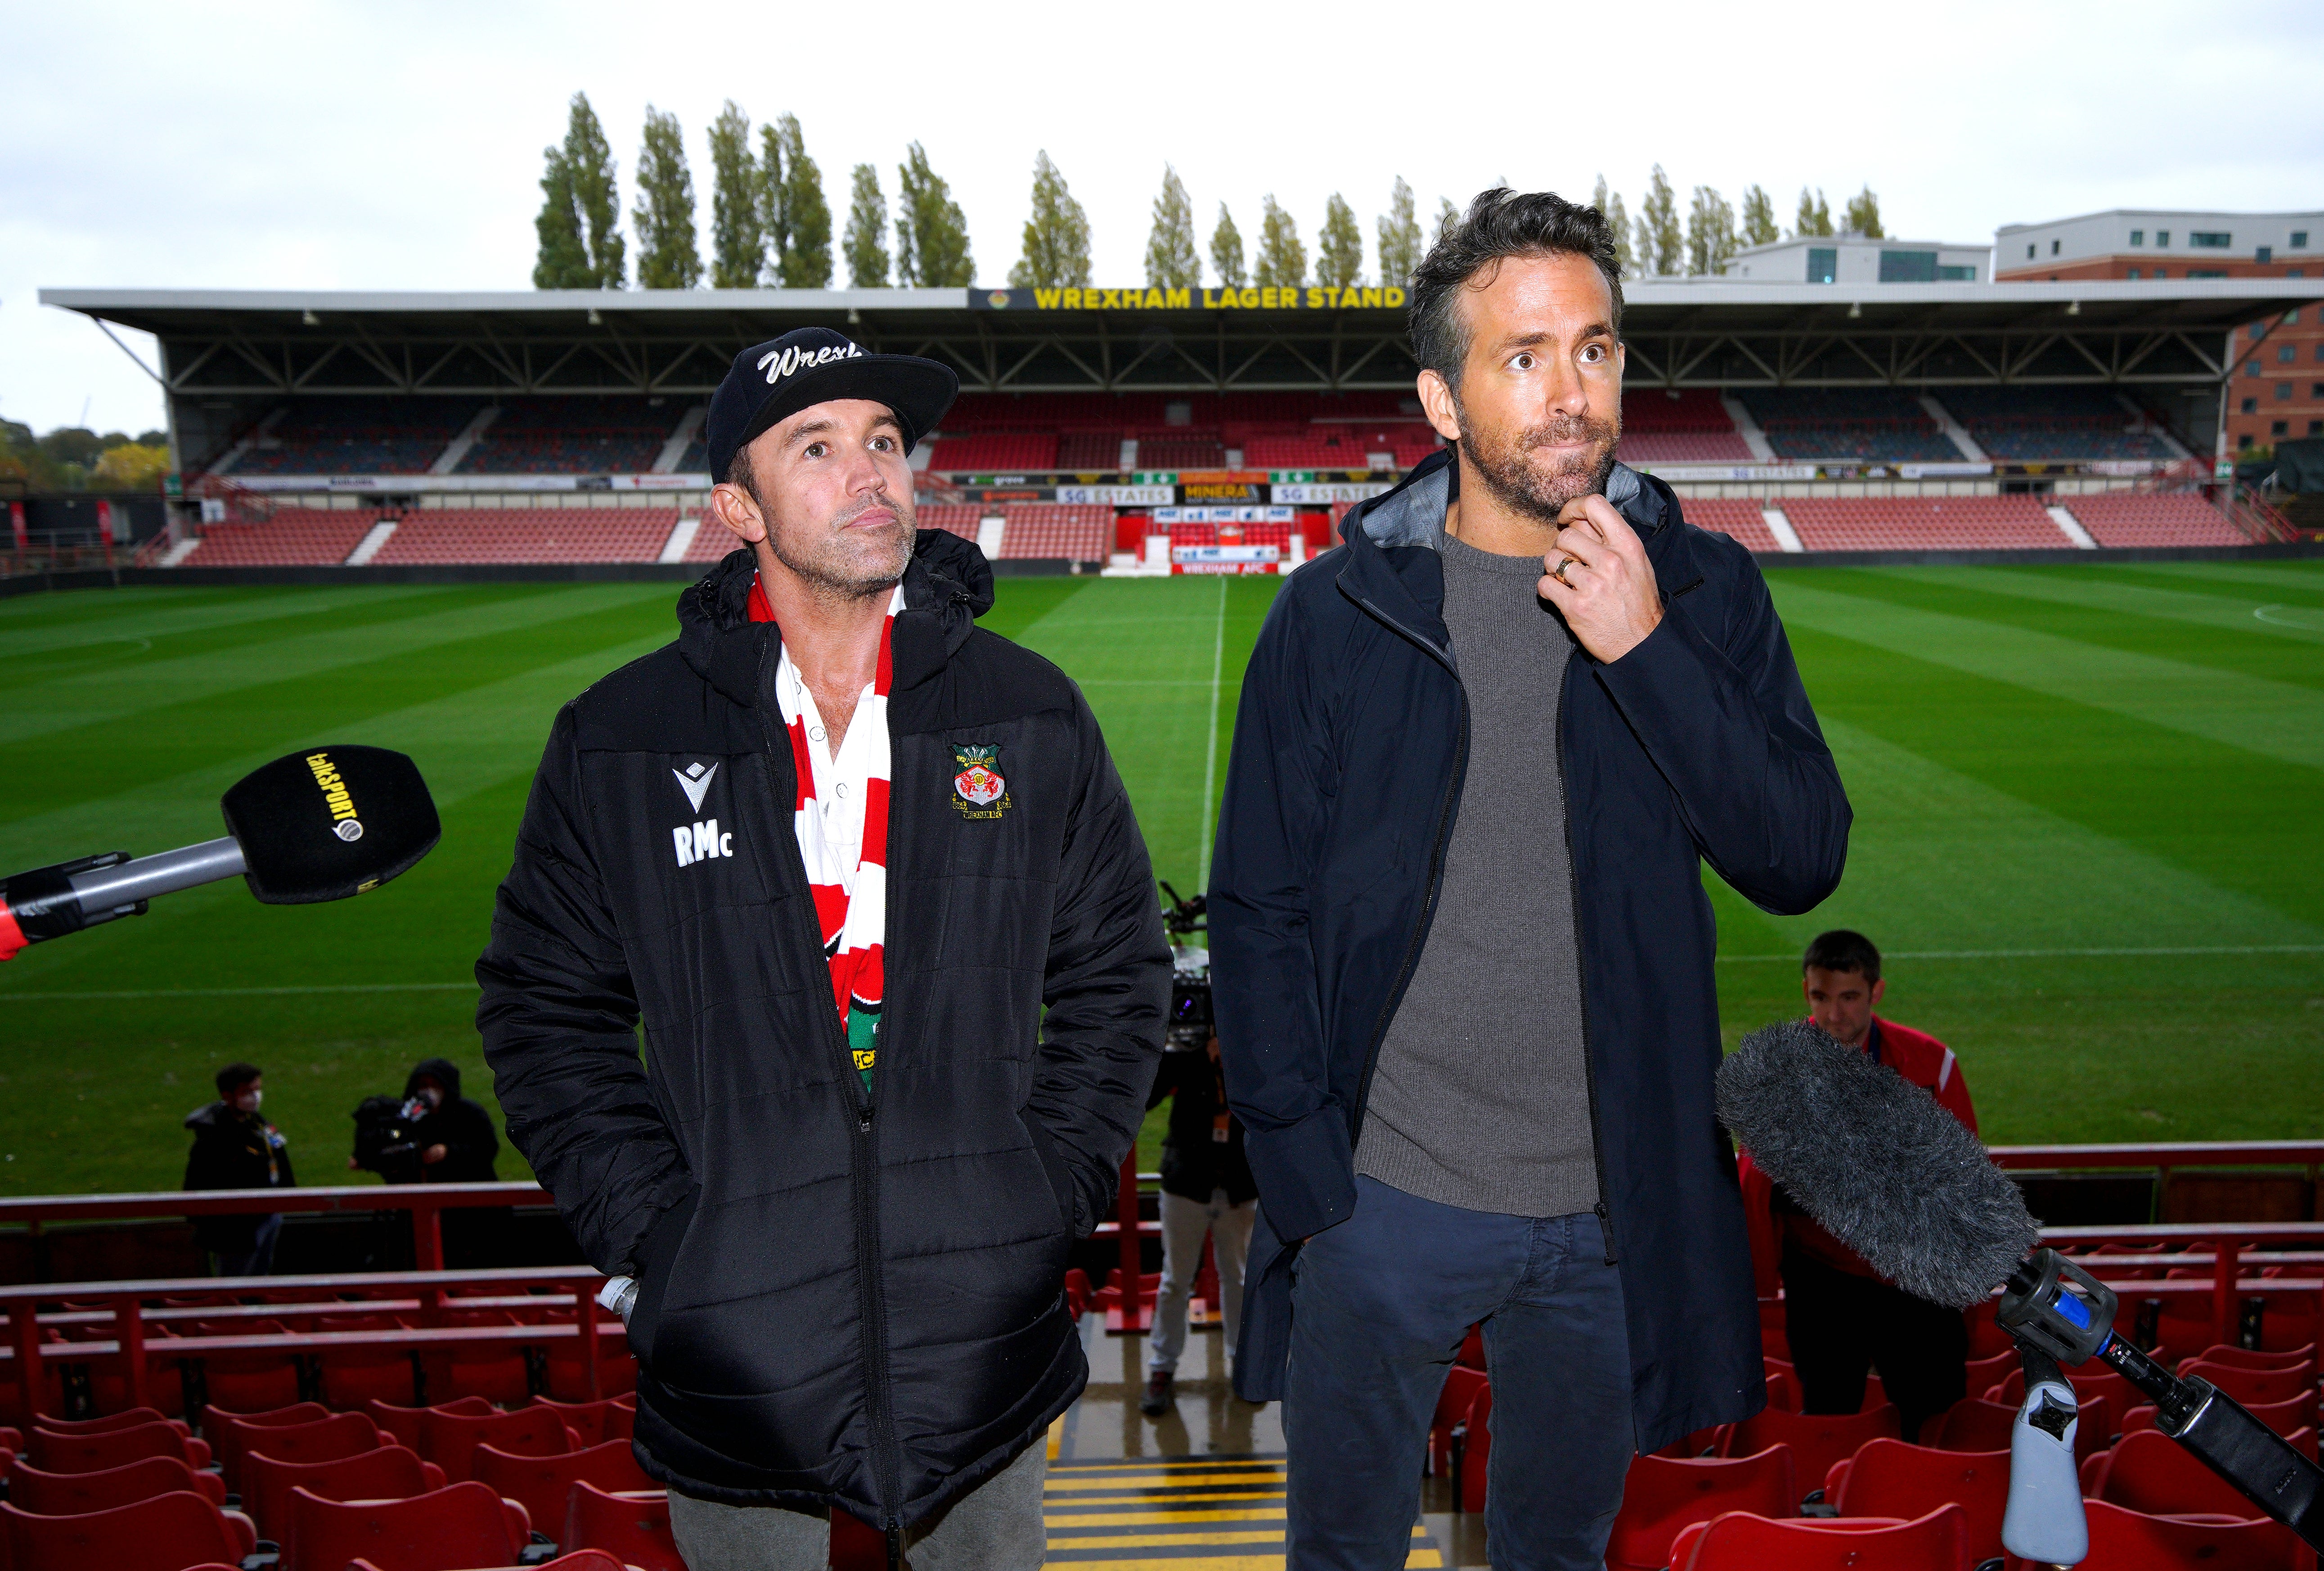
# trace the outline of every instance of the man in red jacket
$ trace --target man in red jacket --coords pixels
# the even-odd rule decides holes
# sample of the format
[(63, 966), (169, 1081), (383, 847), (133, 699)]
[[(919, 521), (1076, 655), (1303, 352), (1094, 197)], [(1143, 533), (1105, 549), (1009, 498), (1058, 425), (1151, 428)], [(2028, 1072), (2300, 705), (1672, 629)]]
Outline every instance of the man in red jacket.
[[(1877, 1368), (1887, 1399), (1897, 1405), (1907, 1442), (1966, 1393), (1967, 1327), (1960, 1312), (1914, 1297), (1888, 1281), (1794, 1204), (1789, 1197), (1750, 1166), (1747, 1156), (1743, 1170), (1756, 1254), (1776, 1264), (1784, 1295), (1786, 1335), (1806, 1414), (1849, 1414), (1862, 1406), (1868, 1369)], [(1840, 929), (1817, 936), (1803, 956), (1803, 991), (1813, 1023), (1838, 1040), (1864, 1051), (1931, 1094), (1974, 1134), (1977, 1116), (1953, 1052), (1934, 1038), (1879, 1018), (1874, 1012), (1885, 992), (1879, 951), (1864, 935)]]

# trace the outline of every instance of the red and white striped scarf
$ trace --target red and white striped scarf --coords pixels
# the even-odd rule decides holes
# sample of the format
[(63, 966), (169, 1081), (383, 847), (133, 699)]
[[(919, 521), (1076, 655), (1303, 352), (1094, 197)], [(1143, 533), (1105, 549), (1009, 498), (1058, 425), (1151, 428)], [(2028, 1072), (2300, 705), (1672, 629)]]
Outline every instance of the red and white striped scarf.
[[(890, 599), (881, 633), (874, 680), (859, 699), (836, 759), (832, 754), (815, 700), (785, 645), (780, 653), (776, 683), (782, 718), (791, 744), (797, 782), (793, 825), (816, 910), (835, 998), (853, 1060), (867, 1093), (872, 1084), (884, 991), (885, 867), (890, 801), (890, 742), (887, 719), (894, 617), (904, 603), (900, 585)], [(774, 621), (773, 609), (755, 582), (748, 604), (752, 622)]]

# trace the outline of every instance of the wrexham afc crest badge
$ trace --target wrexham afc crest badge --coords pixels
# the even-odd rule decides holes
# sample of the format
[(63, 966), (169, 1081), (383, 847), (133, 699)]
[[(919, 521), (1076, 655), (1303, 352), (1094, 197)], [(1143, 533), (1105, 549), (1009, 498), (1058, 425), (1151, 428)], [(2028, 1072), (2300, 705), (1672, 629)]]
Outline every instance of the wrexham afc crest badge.
[(1000, 769), (998, 744), (953, 744), (957, 772), (954, 778), (954, 805), (965, 818), (975, 819), (998, 819), (1011, 804), (1007, 792), (1007, 782)]

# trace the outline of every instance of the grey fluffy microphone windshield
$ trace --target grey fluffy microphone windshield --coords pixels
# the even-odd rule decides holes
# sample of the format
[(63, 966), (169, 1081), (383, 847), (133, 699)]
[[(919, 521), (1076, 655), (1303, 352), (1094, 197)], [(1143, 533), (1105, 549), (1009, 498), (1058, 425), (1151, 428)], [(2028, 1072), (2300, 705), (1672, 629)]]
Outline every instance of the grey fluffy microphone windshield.
[(1965, 1308), (1986, 1298), (2040, 1240), (2017, 1187), (1991, 1162), (1979, 1141), (1924, 1090), (1802, 1020), (1769, 1026), (1746, 1039), (1717, 1072), (1716, 1104), (1720, 1118), (1762, 1169), (1831, 1234), (1906, 1291), (1936, 1303)]

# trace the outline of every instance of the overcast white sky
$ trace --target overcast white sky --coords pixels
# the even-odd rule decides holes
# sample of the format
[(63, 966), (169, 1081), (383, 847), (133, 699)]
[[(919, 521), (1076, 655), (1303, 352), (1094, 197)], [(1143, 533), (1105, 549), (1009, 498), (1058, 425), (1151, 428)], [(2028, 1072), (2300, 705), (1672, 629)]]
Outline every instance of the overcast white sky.
[(1394, 6), (1054, 7), (503, 5), (163, 5), (0, 0), (11, 61), (0, 109), (0, 418), (134, 430), (161, 423), (159, 389), (83, 318), (36, 304), (39, 287), (528, 288), (542, 145), (562, 135), (570, 93), (587, 91), (620, 157), (625, 208), (645, 105), (680, 116), (707, 230), (707, 123), (730, 97), (757, 120), (796, 112), (843, 220), (851, 166), (872, 161), (891, 199), (904, 145), (920, 139), (970, 217), (980, 282), (1001, 282), (1016, 255), (1036, 150), (1047, 148), (1091, 215), (1100, 282), (1139, 282), (1151, 203), (1167, 159), (1188, 182), (1204, 240), (1222, 199), (1253, 241), (1262, 193), (1274, 192), (1312, 241), (1331, 191), (1347, 195), (1369, 235), (1397, 174), (1412, 181), (1425, 213), (1501, 179), (1585, 198), (1600, 171), (1633, 207), (1658, 161), (1677, 188), (1767, 186), (1786, 222), (1803, 182), (1840, 199), (1869, 181), (1894, 235), (1987, 243), (1996, 226), (2126, 205), (2261, 210), (2324, 208), (2324, 6), (2309, 0), (2210, 5), (1972, 0), (1950, 5), (1484, 3)]

